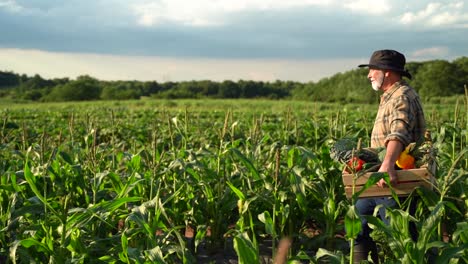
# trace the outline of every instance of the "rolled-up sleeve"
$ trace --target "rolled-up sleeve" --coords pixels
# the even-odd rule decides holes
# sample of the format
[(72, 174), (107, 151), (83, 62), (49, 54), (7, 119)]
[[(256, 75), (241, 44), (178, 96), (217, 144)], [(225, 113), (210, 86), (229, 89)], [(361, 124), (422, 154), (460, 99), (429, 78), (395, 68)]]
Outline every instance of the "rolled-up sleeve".
[(390, 114), (388, 120), (390, 124), (390, 133), (386, 136), (385, 141), (386, 146), (390, 140), (397, 140), (401, 142), (405, 146), (409, 144), (413, 140), (411, 131), (413, 130), (414, 122), (414, 118), (412, 114), (412, 106), (410, 102), (406, 96), (400, 96), (393, 99), (393, 110)]

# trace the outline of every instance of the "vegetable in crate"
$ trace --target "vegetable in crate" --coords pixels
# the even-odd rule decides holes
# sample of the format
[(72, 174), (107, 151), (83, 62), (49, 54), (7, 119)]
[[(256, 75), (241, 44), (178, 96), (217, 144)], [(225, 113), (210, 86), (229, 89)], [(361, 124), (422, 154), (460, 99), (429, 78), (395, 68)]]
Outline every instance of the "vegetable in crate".
[(405, 170), (410, 169), (414, 169), (415, 167), (415, 158), (413, 153), (415, 149), (416, 143), (412, 142), (414, 143), (410, 143), (400, 154), (399, 157), (396, 162), (396, 165), (400, 168)]
[(330, 150), (330, 154), (331, 158), (337, 161), (342, 163), (346, 163), (351, 160), (353, 156), (357, 157), (367, 163), (379, 162), (379, 158), (378, 151), (374, 149), (370, 148), (362, 148), (358, 149), (358, 145), (357, 140), (350, 138), (343, 138), (336, 141), (333, 145)]
[(352, 172), (347, 169), (349, 168), (354, 171), (359, 171), (363, 169), (363, 165), (365, 164), (365, 161), (357, 157), (354, 157), (347, 162), (347, 166), (345, 169), (348, 173)]
[(397, 166), (402, 169), (411, 169), (423, 167), (429, 167), (432, 172), (435, 165), (437, 153), (437, 149), (433, 148), (432, 141), (429, 131), (426, 131), (425, 137), (425, 141), (421, 142), (413, 142), (408, 145), (400, 155), (396, 163)]
[(430, 171), (435, 172), (437, 166), (436, 161), (438, 153), (438, 149), (434, 147), (432, 142), (432, 138), (429, 130), (427, 130), (425, 134), (425, 140), (417, 149), (416, 161), (415, 163), (416, 167), (428, 167)]

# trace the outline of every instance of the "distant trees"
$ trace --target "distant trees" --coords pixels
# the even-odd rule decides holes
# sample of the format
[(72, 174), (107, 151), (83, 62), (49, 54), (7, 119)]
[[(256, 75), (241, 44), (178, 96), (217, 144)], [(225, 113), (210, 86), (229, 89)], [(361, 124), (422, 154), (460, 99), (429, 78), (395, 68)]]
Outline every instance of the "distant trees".
[[(138, 99), (142, 97), (163, 98), (175, 99), (180, 98), (261, 98), (280, 99), (287, 98), (327, 102), (360, 103), (375, 103), (379, 99), (379, 94), (370, 89), (370, 84), (366, 77), (367, 69), (356, 68), (350, 71), (336, 74), (330, 77), (321, 79), (317, 82), (309, 82), (305, 83), (279, 80), (272, 82), (245, 80), (234, 81), (228, 80), (217, 82), (208, 80), (159, 83), (155, 81), (101, 81), (88, 75), (80, 76), (74, 81), (67, 78), (47, 80), (37, 74), (31, 77), (10, 72), (0, 72), (0, 97), (34, 101), (72, 101), (95, 100), (115, 100)], [(440, 60), (435, 60), (423, 62), (411, 62), (407, 64), (407, 69), (413, 74), (413, 79), (408, 81), (419, 93), (422, 99), (426, 101), (436, 97), (450, 96), (464, 93), (464, 85), (468, 84), (468, 57), (461, 57), (451, 62)]]
[(20, 76), (11, 72), (1, 72), (0, 70), (0, 89), (5, 88), (13, 87), (18, 85), (20, 82)]
[(140, 96), (140, 91), (137, 90), (125, 83), (120, 83), (116, 85), (111, 85), (109, 84), (103, 87), (101, 92), (100, 99), (107, 100), (117, 100), (138, 99)]
[(301, 89), (294, 89), (292, 92), (293, 98), (298, 99), (302, 99), (307, 98), (314, 101), (333, 102), (338, 102), (349, 103), (353, 102), (362, 103), (370, 103), (375, 102), (378, 97), (377, 93), (370, 88), (370, 84), (366, 77), (367, 75), (367, 69), (357, 69), (344, 73), (339, 73), (329, 78), (325, 78), (316, 83), (309, 83)]
[(420, 96), (423, 98), (429, 99), (435, 97), (440, 97), (449, 96), (462, 93), (464, 89), (463, 87), (466, 82), (466, 77), (468, 73), (458, 66), (456, 64), (441, 60), (436, 60), (434, 61), (430, 61), (425, 63), (420, 66), (417, 73), (414, 77), (412, 84), (418, 91)]
[(241, 92), (241, 90), (239, 86), (235, 83), (232, 81), (228, 80), (226, 81), (225, 81), (219, 86), (218, 91), (218, 98), (240, 98)]
[[(468, 85), (468, 57), (461, 57), (451, 62), (456, 66), (458, 75), (457, 79), (464, 85)], [(458, 93), (464, 93), (463, 88), (458, 88), (460, 89), (456, 91), (461, 91)]]
[[(457, 67), (463, 71), (466, 72), (468, 72), (468, 57), (465, 57), (465, 56), (454, 60), (452, 63)], [(465, 76), (465, 78), (468, 78), (468, 76)]]
[(62, 84), (55, 86), (51, 91), (46, 97), (46, 101), (78, 101), (95, 100), (100, 99), (101, 89), (100, 82), (96, 79), (86, 75), (77, 78), (77, 80), (72, 81)]

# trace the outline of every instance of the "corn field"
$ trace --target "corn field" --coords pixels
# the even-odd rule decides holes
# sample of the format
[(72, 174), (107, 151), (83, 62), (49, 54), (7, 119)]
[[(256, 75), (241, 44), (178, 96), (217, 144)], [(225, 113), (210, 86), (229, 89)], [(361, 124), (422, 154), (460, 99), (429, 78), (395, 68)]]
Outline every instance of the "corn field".
[[(280, 263), (278, 250), (281, 239), (289, 239), (285, 261), (289, 263), (352, 263), (349, 247), (352, 234), (343, 231), (358, 222), (360, 216), (352, 214), (353, 201), (346, 198), (341, 176), (344, 165), (330, 159), (330, 146), (335, 140), (345, 137), (360, 138), (363, 145), (367, 145), (378, 105), (346, 105), (285, 101), (212, 100), (208, 101), (184, 100), (178, 101), (146, 100), (124, 102), (16, 105), (0, 105), (0, 263), (274, 263)], [(390, 225), (384, 225), (378, 217), (370, 216), (368, 220), (375, 228), (374, 237), (380, 248), (379, 259), (384, 263), (468, 263), (468, 179), (467, 175), (468, 159), (468, 105), (464, 97), (453, 105), (425, 105), (427, 123), (438, 151), (436, 185), (433, 190), (417, 189), (411, 194), (419, 197), (416, 214), (410, 216), (404, 208), (389, 209)], [(404, 231), (410, 221), (415, 223), (419, 234), (418, 241), (412, 241), (409, 233)]]

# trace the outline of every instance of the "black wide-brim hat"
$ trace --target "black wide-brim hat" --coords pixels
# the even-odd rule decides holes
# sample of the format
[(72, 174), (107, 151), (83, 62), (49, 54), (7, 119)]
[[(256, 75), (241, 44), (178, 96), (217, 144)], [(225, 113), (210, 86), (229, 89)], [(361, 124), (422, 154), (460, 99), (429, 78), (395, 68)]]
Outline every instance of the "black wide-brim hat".
[(376, 50), (372, 55), (368, 64), (362, 64), (357, 67), (370, 67), (379, 69), (384, 70), (390, 70), (398, 72), (403, 76), (407, 76), (410, 80), (412, 77), (410, 73), (404, 68), (406, 61), (405, 56), (399, 52), (394, 50)]

